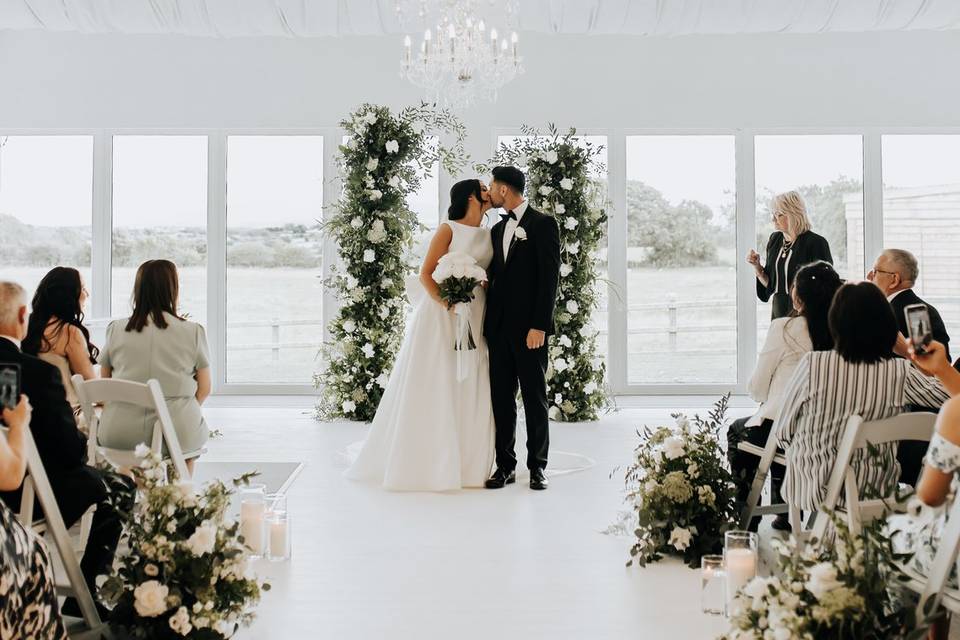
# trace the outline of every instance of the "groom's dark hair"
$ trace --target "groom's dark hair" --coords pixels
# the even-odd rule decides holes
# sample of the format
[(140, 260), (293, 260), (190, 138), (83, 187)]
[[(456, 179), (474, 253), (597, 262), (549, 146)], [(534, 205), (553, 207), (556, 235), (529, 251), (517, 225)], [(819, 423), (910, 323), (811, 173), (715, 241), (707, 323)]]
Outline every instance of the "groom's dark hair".
[(513, 166), (497, 166), (492, 171), (492, 175), (494, 180), (502, 183), (508, 186), (521, 195), (524, 193), (525, 185), (525, 176), (521, 170)]

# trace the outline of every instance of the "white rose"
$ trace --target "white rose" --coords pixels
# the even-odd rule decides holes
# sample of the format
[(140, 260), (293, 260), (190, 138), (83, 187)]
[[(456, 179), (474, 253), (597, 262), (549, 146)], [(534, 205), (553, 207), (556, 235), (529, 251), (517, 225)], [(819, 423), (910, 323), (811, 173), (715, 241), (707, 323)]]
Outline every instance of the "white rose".
[(359, 282), (355, 277), (348, 273), (345, 277), (347, 290), (348, 289), (352, 290), (358, 288)]
[(381, 199), (383, 194), (380, 190), (375, 189), (371, 189), (367, 192), (369, 199), (375, 201)]
[(556, 394), (555, 395), (554, 402), (557, 404), (562, 404), (563, 401), (562, 394), (558, 393)]
[(561, 411), (558, 407), (554, 406), (549, 409), (548, 414), (549, 418), (555, 421), (560, 419), (562, 415)]
[(369, 171), (373, 171), (376, 170), (379, 164), (379, 159), (376, 157), (370, 157), (366, 165), (366, 169)]
[(367, 358), (372, 358), (375, 352), (374, 348), (372, 344), (368, 342), (363, 346), (361, 350)]
[(572, 266), (566, 263), (561, 264), (559, 272), (561, 277), (565, 277), (569, 275), (572, 271)]
[(371, 263), (375, 261), (376, 257), (375, 251), (371, 249), (364, 250), (363, 259), (364, 263)]
[(356, 405), (352, 400), (347, 400), (342, 403), (342, 413), (347, 414), (353, 413), (356, 409)]
[(389, 316), (390, 312), (389, 308), (387, 306), (383, 306), (378, 314), (381, 319), (385, 319)]
[(676, 459), (684, 455), (685, 451), (683, 442), (680, 438), (674, 437), (668, 437), (663, 444), (663, 452), (667, 459), (672, 460)]
[(524, 241), (527, 239), (527, 235), (526, 230), (519, 226), (515, 231), (515, 236), (517, 240)]
[(388, 184), (393, 188), (398, 188), (400, 184), (400, 179), (398, 176), (394, 175), (389, 179)]
[(585, 394), (591, 394), (595, 392), (597, 388), (596, 382), (591, 381), (584, 385), (583, 390)]
[(149, 580), (137, 586), (134, 591), (135, 600), (134, 605), (137, 612), (141, 617), (155, 617), (160, 615), (167, 610), (166, 599), (169, 593), (169, 589), (155, 580)]
[(579, 310), (579, 306), (577, 302), (573, 300), (569, 300), (566, 304), (566, 310), (571, 314), (576, 314)]
[(832, 563), (826, 562), (822, 562), (811, 567), (809, 571), (809, 578), (804, 585), (807, 590), (811, 593), (819, 600), (834, 589), (843, 586), (841, 582), (837, 580), (837, 569)]
[(566, 335), (561, 335), (558, 340), (561, 345), (568, 348), (572, 346), (572, 342), (570, 338)]
[(195, 556), (201, 556), (207, 553), (212, 553), (214, 549), (216, 540), (216, 529), (212, 522), (207, 521), (197, 528), (187, 541), (186, 545)]
[(554, 370), (558, 372), (562, 372), (568, 369), (568, 364), (564, 358), (558, 358), (554, 361), (553, 366)]
[(389, 375), (385, 372), (379, 375), (376, 379), (376, 382), (381, 388), (386, 389), (389, 379)]
[(554, 209), (557, 214), (561, 214), (565, 213), (565, 205), (561, 203), (557, 203), (559, 204), (556, 204)]
[(577, 255), (579, 251), (579, 241), (577, 241), (566, 245), (567, 252), (573, 255)]
[(374, 125), (377, 121), (377, 116), (372, 110), (363, 116), (363, 120), (369, 125)]
[(556, 163), (558, 159), (558, 153), (554, 150), (548, 150), (544, 155), (544, 159), (550, 164)]
[(385, 143), (385, 148), (388, 153), (397, 153), (399, 149), (399, 143), (395, 140), (391, 140)]
[(342, 325), (343, 331), (348, 334), (353, 332), (356, 328), (356, 324), (353, 320), (349, 319), (344, 321)]
[(552, 187), (548, 185), (542, 185), (538, 190), (541, 195), (548, 196), (554, 191), (553, 187)]
[(136, 445), (134, 453), (137, 458), (146, 458), (150, 453), (151, 449), (145, 443), (141, 443)]
[(354, 217), (351, 221), (350, 226), (355, 229), (359, 229), (363, 227), (363, 220), (359, 217)]
[(560, 182), (561, 188), (565, 190), (571, 190), (573, 187), (573, 181), (569, 178), (563, 178)]
[(692, 534), (690, 530), (682, 527), (674, 527), (671, 532), (668, 544), (672, 545), (679, 551), (684, 551), (690, 544), (692, 538)]
[(178, 610), (169, 620), (169, 625), (172, 630), (182, 636), (188, 635), (192, 629), (189, 613), (186, 608), (181, 606)]
[(575, 218), (571, 217), (566, 217), (564, 225), (567, 230), (572, 230), (576, 228), (578, 224), (578, 222)]

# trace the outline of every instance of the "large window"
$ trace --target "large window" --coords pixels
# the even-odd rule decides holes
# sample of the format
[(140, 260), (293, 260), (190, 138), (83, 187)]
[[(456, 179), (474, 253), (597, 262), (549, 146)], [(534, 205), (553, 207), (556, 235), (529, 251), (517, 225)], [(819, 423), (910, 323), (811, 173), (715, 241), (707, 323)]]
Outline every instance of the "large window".
[[(913, 253), (919, 262), (920, 273), (914, 289), (941, 313), (949, 333), (953, 336), (960, 335), (960, 278), (958, 272), (957, 248), (960, 243), (960, 135), (888, 135), (882, 137), (883, 210), (883, 243), (885, 248), (905, 249)], [(871, 267), (876, 256), (867, 256), (867, 268)]]
[(308, 384), (317, 366), (316, 358), (322, 342), (323, 328), (322, 236), (319, 225), (322, 214), (323, 171), (323, 139), (319, 136), (231, 136), (228, 140), (227, 167), (227, 299), (226, 383), (283, 383)]
[[(858, 135), (768, 135), (755, 137), (755, 162), (757, 231), (756, 249), (764, 261), (767, 241), (774, 229), (769, 205), (774, 195), (791, 190), (797, 190), (804, 199), (813, 231), (825, 237), (829, 243), (835, 267), (842, 278), (859, 280), (864, 278), (863, 174), (862, 137)], [(758, 341), (762, 345), (771, 316), (770, 303), (758, 304)], [(859, 214), (854, 210), (859, 206)]]
[(627, 383), (632, 384), (736, 383), (737, 377), (735, 214), (735, 137), (726, 135), (645, 135), (626, 138), (627, 234)]
[(113, 137), (113, 185), (112, 316), (120, 318), (129, 314), (133, 283), (137, 267), (148, 259), (169, 259), (177, 264), (180, 276), (179, 311), (200, 324), (206, 324), (207, 277), (207, 136), (137, 135), (121, 135)]
[(0, 236), (0, 263), (5, 277), (25, 287), (31, 297), (36, 286), (47, 271), (56, 265), (76, 267), (80, 270), (89, 289), (93, 289), (90, 276), (93, 166), (93, 136), (0, 136), (0, 216), (3, 232)]

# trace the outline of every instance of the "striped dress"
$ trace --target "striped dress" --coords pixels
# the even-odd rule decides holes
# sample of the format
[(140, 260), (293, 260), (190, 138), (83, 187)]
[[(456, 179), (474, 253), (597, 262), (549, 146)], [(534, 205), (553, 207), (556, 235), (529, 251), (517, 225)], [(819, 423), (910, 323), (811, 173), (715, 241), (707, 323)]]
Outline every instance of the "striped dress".
[[(903, 413), (906, 405), (940, 407), (950, 396), (936, 379), (927, 377), (902, 358), (893, 358), (870, 364), (847, 363), (836, 351), (814, 351), (803, 356), (787, 388), (775, 427), (780, 447), (784, 448), (787, 465), (782, 494), (788, 502), (810, 511), (817, 509), (822, 501), (847, 420), (852, 414), (860, 415), (866, 421), (884, 419)], [(891, 486), (899, 477), (895, 442), (881, 446), (875, 456), (869, 458), (865, 448), (854, 453), (853, 464), (860, 489)]]

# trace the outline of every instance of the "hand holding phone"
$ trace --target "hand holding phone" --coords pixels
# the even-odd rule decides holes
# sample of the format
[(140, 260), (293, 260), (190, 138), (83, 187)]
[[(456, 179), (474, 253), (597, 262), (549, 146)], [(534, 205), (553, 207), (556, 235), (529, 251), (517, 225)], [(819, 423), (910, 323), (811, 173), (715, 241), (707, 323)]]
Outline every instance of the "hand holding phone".
[(913, 345), (914, 351), (918, 354), (922, 355), (926, 353), (925, 347), (928, 346), (933, 339), (932, 332), (932, 327), (928, 308), (924, 303), (908, 305), (904, 308), (904, 312), (910, 339)]
[(2, 409), (2, 415), (3, 423), (8, 427), (12, 429), (21, 428), (25, 428), (29, 426), (32, 413), (32, 407), (26, 395), (21, 395), (16, 407), (11, 409), (4, 406)]
[(0, 363), (0, 409), (12, 409), (16, 408), (19, 402), (21, 393), (21, 370), (19, 364), (13, 363)]

